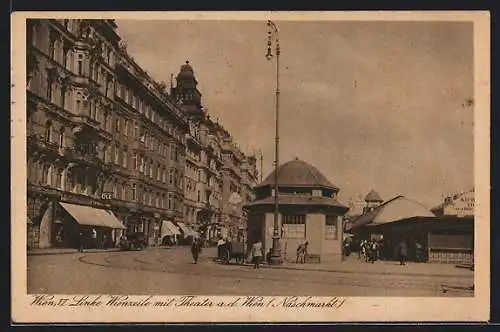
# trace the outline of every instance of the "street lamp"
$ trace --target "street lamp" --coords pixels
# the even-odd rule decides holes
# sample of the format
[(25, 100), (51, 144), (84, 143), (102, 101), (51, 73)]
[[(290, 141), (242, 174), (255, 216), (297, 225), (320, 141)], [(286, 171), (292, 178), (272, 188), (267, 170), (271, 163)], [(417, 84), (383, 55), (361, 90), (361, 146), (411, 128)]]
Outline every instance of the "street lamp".
[(268, 32), (268, 45), (266, 57), (270, 61), (274, 56), (272, 53), (272, 44), (274, 39), (275, 44), (276, 66), (276, 81), (275, 116), (276, 120), (275, 149), (275, 160), (274, 164), (275, 168), (274, 185), (274, 198), (275, 208), (274, 215), (273, 240), (270, 260), (270, 264), (274, 265), (278, 265), (282, 263), (281, 252), (279, 240), (280, 239), (279, 224), (279, 211), (278, 194), (279, 188), (278, 184), (279, 174), (279, 98), (280, 94), (279, 81), (279, 60), (280, 54), (279, 33), (277, 25), (273, 21), (267, 20)]

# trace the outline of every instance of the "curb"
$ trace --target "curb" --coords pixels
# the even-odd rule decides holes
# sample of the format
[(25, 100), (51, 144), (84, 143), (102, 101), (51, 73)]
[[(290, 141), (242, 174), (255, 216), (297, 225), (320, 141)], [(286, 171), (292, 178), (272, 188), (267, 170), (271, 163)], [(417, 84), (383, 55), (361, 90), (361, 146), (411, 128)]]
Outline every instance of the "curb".
[[(339, 273), (350, 274), (361, 274), (367, 271), (351, 271), (345, 270), (325, 269), (303, 268), (294, 267), (290, 266), (274, 266), (263, 264), (259, 266), (262, 268), (273, 269), (294, 270), (298, 271), (321, 272)], [(406, 276), (431, 277), (444, 277), (467, 278), (472, 277), (467, 275), (447, 274), (434, 274), (412, 273), (388, 272), (383, 272), (369, 271), (370, 274), (382, 275), (401, 276)], [(240, 266), (253, 267), (253, 264), (248, 264), (229, 264), (235, 266)]]
[(74, 254), (83, 253), (88, 254), (97, 253), (116, 252), (121, 250), (119, 249), (110, 249), (106, 250), (96, 250), (79, 252), (78, 250), (70, 251), (50, 252), (52, 251), (42, 252), (27, 252), (27, 256), (34, 256), (55, 255), (61, 255)]
[[(48, 251), (38, 252), (32, 252), (28, 251), (26, 256), (34, 256), (55, 255), (59, 255), (76, 254), (80, 253), (76, 248), (72, 251), (52, 251), (51, 253), (50, 248)], [(117, 252), (122, 251), (121, 249), (117, 248), (109, 248), (111, 249), (94, 250), (92, 249), (81, 252), (83, 254), (103, 253), (112, 252)], [(163, 250), (167, 249), (165, 250), (175, 249), (179, 247), (149, 247), (142, 249), (142, 251)]]

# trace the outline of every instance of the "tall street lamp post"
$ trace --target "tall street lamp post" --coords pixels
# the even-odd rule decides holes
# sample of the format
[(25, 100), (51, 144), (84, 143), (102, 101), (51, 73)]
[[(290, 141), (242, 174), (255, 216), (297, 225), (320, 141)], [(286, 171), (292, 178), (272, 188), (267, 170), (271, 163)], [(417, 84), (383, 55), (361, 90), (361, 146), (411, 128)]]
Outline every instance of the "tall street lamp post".
[(274, 185), (274, 199), (275, 207), (274, 216), (273, 239), (270, 261), (271, 265), (278, 265), (283, 263), (279, 241), (280, 237), (279, 226), (279, 203), (278, 196), (279, 188), (278, 184), (279, 174), (279, 99), (280, 95), (279, 80), (279, 60), (280, 54), (279, 33), (277, 25), (273, 21), (267, 20), (268, 32), (268, 45), (266, 57), (270, 61), (274, 56), (272, 53), (272, 45), (274, 40), (275, 46), (276, 70), (276, 92), (275, 103), (276, 101), (275, 110), (276, 125), (275, 144), (275, 159), (274, 166), (275, 164)]

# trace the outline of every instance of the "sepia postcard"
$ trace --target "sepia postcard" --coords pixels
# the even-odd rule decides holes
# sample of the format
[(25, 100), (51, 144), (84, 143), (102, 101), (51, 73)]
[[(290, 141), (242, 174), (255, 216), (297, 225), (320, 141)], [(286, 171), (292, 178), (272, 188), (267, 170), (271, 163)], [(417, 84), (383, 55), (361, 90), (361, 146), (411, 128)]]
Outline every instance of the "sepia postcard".
[(490, 21), (489, 12), (17, 12), (12, 15), (12, 107), (11, 111), (12, 181), (12, 322), (19, 323), (347, 322), (456, 321), (485, 321), (489, 320), (490, 276), (490, 102)]

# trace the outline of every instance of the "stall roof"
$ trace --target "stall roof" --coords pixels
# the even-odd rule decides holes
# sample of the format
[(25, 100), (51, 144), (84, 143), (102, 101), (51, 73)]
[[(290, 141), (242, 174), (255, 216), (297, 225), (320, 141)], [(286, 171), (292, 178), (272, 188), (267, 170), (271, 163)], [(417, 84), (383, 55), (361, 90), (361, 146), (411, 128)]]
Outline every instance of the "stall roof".
[(434, 217), (434, 214), (423, 205), (413, 200), (407, 198), (401, 195), (400, 195), (383, 203), (372, 210), (360, 216), (353, 221), (352, 228), (353, 229), (364, 226), (375, 224), (375, 225), (389, 223), (404, 219), (408, 219), (414, 217)]

